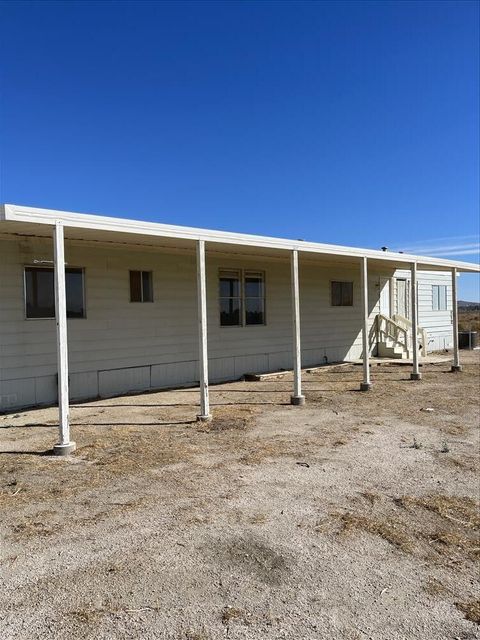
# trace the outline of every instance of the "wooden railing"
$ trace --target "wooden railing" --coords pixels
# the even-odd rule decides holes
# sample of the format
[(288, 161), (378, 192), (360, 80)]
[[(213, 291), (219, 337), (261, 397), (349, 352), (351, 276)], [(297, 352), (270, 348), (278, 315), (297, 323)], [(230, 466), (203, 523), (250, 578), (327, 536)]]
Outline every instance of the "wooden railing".
[(382, 342), (388, 340), (393, 341), (395, 345), (403, 348), (410, 352), (411, 349), (410, 344), (410, 337), (408, 328), (407, 328), (400, 323), (389, 317), (382, 314), (378, 314), (376, 320), (377, 340)]
[[(426, 330), (422, 327), (418, 327), (417, 332), (418, 339), (421, 346), (421, 355), (426, 357), (427, 353), (428, 337)], [(412, 322), (407, 318), (398, 314), (393, 315), (393, 320), (398, 324), (408, 330), (410, 337), (412, 330)]]

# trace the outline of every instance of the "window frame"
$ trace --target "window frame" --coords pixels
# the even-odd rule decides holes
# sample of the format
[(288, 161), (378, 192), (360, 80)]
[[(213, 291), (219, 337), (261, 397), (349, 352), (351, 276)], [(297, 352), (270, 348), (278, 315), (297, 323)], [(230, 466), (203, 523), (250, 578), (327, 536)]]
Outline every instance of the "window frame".
[[(27, 293), (26, 270), (28, 269), (49, 270), (55, 272), (54, 265), (40, 264), (28, 264), (23, 264), (23, 278), (24, 320), (31, 321), (56, 320), (56, 309), (53, 316), (35, 317), (29, 317), (27, 314)], [(65, 272), (69, 269), (80, 270), (82, 273), (82, 288), (83, 310), (83, 316), (73, 316), (69, 317), (67, 312), (67, 320), (82, 320), (87, 319), (86, 286), (85, 267), (69, 265), (65, 265)], [(55, 280), (54, 282), (54, 310), (55, 308)]]
[[(355, 288), (355, 280), (341, 280), (335, 279), (337, 280), (330, 280), (329, 293), (329, 305), (331, 309), (345, 308), (349, 309), (355, 307), (355, 294), (354, 296)], [(336, 284), (340, 283), (341, 284), (351, 284), (352, 288), (352, 303), (347, 305), (345, 304), (333, 305), (333, 286), (334, 282)]]
[[(439, 312), (448, 311), (448, 285), (444, 284), (432, 284), (432, 312)], [(435, 288), (437, 291), (437, 306), (435, 306)], [(445, 292), (443, 296), (440, 295), (442, 290)], [(443, 308), (441, 302), (444, 302), (445, 306)]]
[[(135, 304), (154, 303), (154, 289), (153, 274), (153, 270), (139, 269), (129, 269), (129, 277), (128, 281), (129, 285), (129, 304)], [(131, 273), (140, 273), (140, 300), (132, 300), (132, 299)], [(148, 273), (150, 278), (151, 300), (144, 300), (144, 293), (143, 274)]]
[[(219, 267), (217, 275), (218, 307), (217, 313), (218, 325), (221, 329), (236, 329), (248, 327), (265, 327), (267, 324), (267, 306), (266, 283), (266, 275), (265, 270), (248, 268), (248, 269), (234, 267), (230, 268), (224, 267)], [(240, 323), (233, 325), (225, 325), (221, 324), (221, 299), (225, 299), (225, 296), (220, 296), (219, 284), (222, 272), (235, 272), (239, 274), (239, 289), (240, 311)], [(263, 282), (263, 297), (247, 296), (251, 299), (263, 299), (263, 322), (254, 324), (250, 323), (246, 324), (246, 312), (245, 279), (248, 274), (261, 275)]]

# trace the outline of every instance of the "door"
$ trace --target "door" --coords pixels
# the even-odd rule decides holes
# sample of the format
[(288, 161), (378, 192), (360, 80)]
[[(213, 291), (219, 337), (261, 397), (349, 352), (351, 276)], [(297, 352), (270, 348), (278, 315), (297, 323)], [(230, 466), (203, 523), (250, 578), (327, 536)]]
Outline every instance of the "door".
[(407, 297), (408, 293), (407, 280), (405, 279), (397, 279), (396, 282), (397, 295), (396, 298), (396, 313), (408, 319), (408, 302)]
[(380, 314), (385, 316), (390, 317), (390, 278), (380, 278), (380, 302), (379, 300), (380, 308)]

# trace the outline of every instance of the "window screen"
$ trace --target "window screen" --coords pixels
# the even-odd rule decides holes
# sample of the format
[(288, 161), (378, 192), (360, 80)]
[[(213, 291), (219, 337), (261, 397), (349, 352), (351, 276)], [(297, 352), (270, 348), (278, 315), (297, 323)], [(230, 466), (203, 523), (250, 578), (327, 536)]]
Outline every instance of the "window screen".
[[(54, 268), (39, 267), (25, 267), (25, 313), (27, 318), (55, 318)], [(65, 272), (66, 284), (66, 296), (67, 318), (85, 318), (84, 281), (84, 271), (80, 268), (66, 268)]]
[(432, 285), (432, 309), (435, 311), (447, 310), (447, 285)]
[(225, 271), (220, 271), (219, 284), (220, 318), (220, 326), (241, 326), (241, 292), (240, 271)]
[(153, 302), (153, 281), (152, 272), (148, 271), (130, 271), (130, 302)]
[(331, 306), (353, 306), (353, 282), (348, 282), (333, 281), (331, 284)]

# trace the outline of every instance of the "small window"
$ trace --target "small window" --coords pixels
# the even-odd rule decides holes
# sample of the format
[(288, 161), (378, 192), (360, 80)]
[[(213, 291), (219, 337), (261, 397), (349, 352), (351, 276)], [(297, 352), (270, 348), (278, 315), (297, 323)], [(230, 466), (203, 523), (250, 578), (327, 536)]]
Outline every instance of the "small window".
[(447, 285), (432, 285), (432, 310), (437, 311), (447, 310)]
[(219, 284), (220, 316), (220, 326), (241, 326), (241, 292), (240, 271), (224, 271), (220, 271)]
[(265, 296), (264, 277), (263, 273), (257, 272), (245, 272), (244, 283), (245, 309), (245, 325), (260, 325), (265, 324)]
[[(25, 310), (26, 318), (55, 318), (54, 269), (41, 267), (25, 267)], [(67, 318), (85, 318), (84, 279), (84, 270), (80, 268), (65, 268)]]
[(353, 282), (348, 282), (333, 281), (331, 284), (331, 306), (353, 306)]
[(130, 302), (153, 302), (153, 280), (151, 271), (130, 271)]

